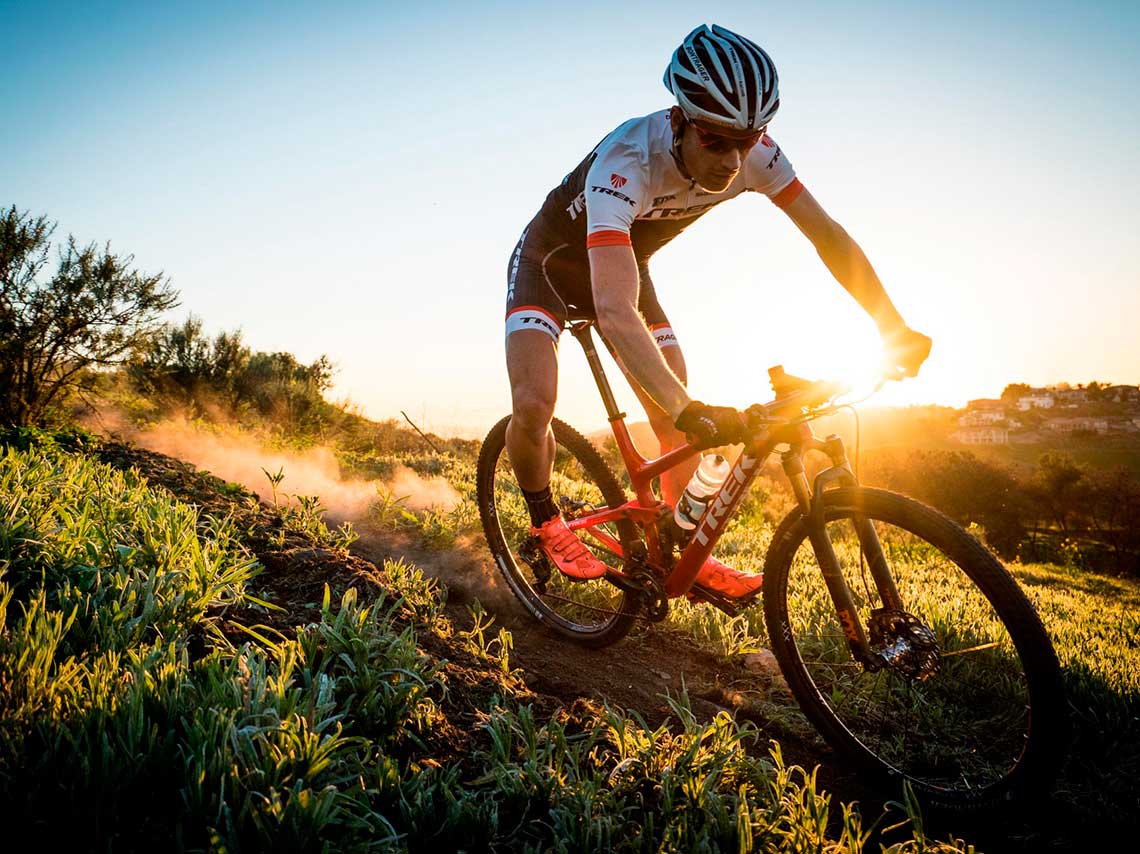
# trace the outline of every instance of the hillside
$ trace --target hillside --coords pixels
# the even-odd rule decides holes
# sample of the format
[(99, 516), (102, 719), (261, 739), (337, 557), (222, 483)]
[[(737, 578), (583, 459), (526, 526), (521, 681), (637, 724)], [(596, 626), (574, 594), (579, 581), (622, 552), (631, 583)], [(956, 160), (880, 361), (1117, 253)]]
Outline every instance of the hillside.
[[(442, 537), (430, 513), (374, 513), (361, 520), (352, 546), (300, 510), (290, 513), (253, 499), (248, 491), (163, 455), (115, 442), (102, 442), (88, 452), (118, 471), (138, 471), (147, 482), (208, 518), (226, 519), (231, 535), (262, 568), (246, 582), (248, 599), (206, 609), (220, 637), (192, 630), (183, 655), (250, 668), (267, 678), (294, 636), (302, 659), (313, 632), (361, 663), (397, 657), (379, 670), (412, 676), (387, 688), (355, 684), (363, 676), (307, 663), (292, 679), (303, 705), (310, 666), (317, 686), (349, 679), (356, 687), (347, 705), (318, 713), (325, 734), (339, 733), (329, 750), (334, 775), (325, 782), (348, 798), (296, 816), (301, 778), (281, 770), (279, 802), (247, 802), (215, 832), (228, 840), (332, 839), (334, 849), (359, 838), (361, 815), (372, 815), (371, 838), (409, 849), (569, 844), (580, 850), (628, 846), (687, 850), (699, 840), (737, 848), (748, 833), (753, 847), (781, 851), (814, 837), (829, 850), (861, 850), (860, 834), (898, 822), (901, 813), (878, 823), (883, 795), (860, 788), (805, 723), (764, 657), (716, 618), (644, 628), (613, 650), (592, 652), (565, 645), (525, 620), (491, 575), (480, 540), (467, 528)], [(1137, 817), (1110, 808), (1135, 796), (1114, 773), (1110, 787), (1100, 786), (1105, 760), (1133, 768), (1137, 748), (1087, 734), (1051, 807), (1021, 825), (928, 827), (940, 837), (965, 836), (990, 851), (1075, 847), (1100, 833), (1133, 832)], [(8, 825), (67, 836), (69, 828), (51, 823), (59, 799), (35, 783), (38, 774), (58, 775), (64, 756), (49, 751), (34, 768), (6, 777)], [(159, 834), (178, 815), (168, 802), (149, 822), (126, 832), (118, 805), (81, 794), (102, 777), (89, 768), (69, 784), (82, 813), (129, 849)], [(1137, 598), (1136, 589), (1103, 584), (1057, 590), (1073, 580), (1042, 566), (1028, 574), (1040, 606), (1064, 601), (1070, 614), (1088, 611), (1088, 597), (1100, 597), (1101, 613), (1114, 613)], [(641, 787), (682, 758), (707, 788), (699, 798)], [(1119, 684), (1117, 709), (1093, 705), (1088, 714), (1116, 730), (1116, 739), (1132, 737), (1112, 723), (1136, 708), (1135, 688)], [(144, 769), (114, 771), (137, 781), (130, 797), (145, 811), (156, 809)], [(1106, 667), (1088, 662), (1073, 670), (1074, 678), (1094, 686), (1108, 679)], [(1071, 662), (1088, 640), (1084, 629), (1058, 640), (1063, 659)], [(405, 722), (388, 734), (358, 728), (388, 707), (388, 720)], [(375, 780), (353, 795), (340, 775), (352, 767)], [(464, 464), (403, 456), (423, 473)], [(926, 851), (904, 827), (882, 841)], [(396, 738), (373, 759), (350, 758), (363, 743), (385, 744)], [(859, 801), (861, 819), (852, 825), (839, 805)], [(90, 738), (71, 730), (69, 756)], [(219, 792), (206, 792), (204, 803), (235, 803)], [(614, 732), (627, 732), (626, 746), (613, 743)], [(367, 713), (358, 697), (375, 696)], [(1079, 709), (1087, 706), (1087, 691), (1075, 698)], [(769, 754), (769, 739), (778, 739), (779, 753)]]

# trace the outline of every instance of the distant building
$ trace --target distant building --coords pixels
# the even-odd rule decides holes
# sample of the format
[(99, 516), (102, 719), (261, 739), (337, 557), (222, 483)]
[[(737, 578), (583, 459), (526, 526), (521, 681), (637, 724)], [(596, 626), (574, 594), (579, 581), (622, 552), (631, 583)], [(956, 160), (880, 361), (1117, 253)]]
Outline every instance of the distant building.
[(970, 410), (958, 418), (958, 425), (968, 427), (999, 423), (1005, 421), (1005, 414), (1002, 409), (980, 409)]
[(1000, 445), (1009, 444), (1009, 431), (1003, 427), (988, 426), (986, 427), (975, 427), (957, 431), (951, 434), (950, 438), (963, 444), (974, 445)]
[(1088, 402), (1089, 396), (1087, 389), (1073, 389), (1062, 389), (1054, 391), (1054, 396), (1057, 404), (1069, 408), (1076, 408)]
[(1022, 411), (1028, 411), (1035, 408), (1047, 409), (1055, 407), (1055, 399), (1052, 392), (1046, 389), (1034, 389), (1031, 394), (1019, 396), (1017, 400), (1018, 409)]
[(1140, 419), (1126, 417), (1115, 417), (1110, 419), (1109, 427), (1111, 431), (1131, 434), (1140, 432)]
[(1110, 400), (1119, 403), (1140, 402), (1140, 387), (1127, 385), (1114, 385), (1106, 388), (1102, 390), (1102, 395), (1104, 399)]
[(976, 399), (968, 402), (967, 407), (967, 411), (997, 411), (1004, 412), (1004, 404), (1002, 400), (998, 399)]
[(1070, 434), (1074, 432), (1081, 431), (1104, 435), (1108, 433), (1109, 427), (1108, 419), (1101, 417), (1070, 417), (1066, 418), (1054, 418), (1047, 421), (1044, 426), (1051, 431), (1062, 434)]

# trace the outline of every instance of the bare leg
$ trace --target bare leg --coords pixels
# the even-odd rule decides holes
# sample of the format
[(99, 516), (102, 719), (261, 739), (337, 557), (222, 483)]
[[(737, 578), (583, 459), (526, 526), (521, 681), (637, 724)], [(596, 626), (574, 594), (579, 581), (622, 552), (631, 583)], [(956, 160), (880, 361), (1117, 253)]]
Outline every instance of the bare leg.
[(520, 330), (507, 337), (507, 364), (512, 393), (512, 417), (506, 432), (506, 447), (520, 486), (527, 491), (542, 491), (550, 482), (556, 446), (551, 426), (557, 393), (557, 346), (548, 334), (536, 330)]
[[(659, 442), (661, 454), (685, 444), (685, 435), (676, 429), (668, 413), (659, 406), (622, 366), (630, 385), (644, 408), (651, 426)], [(699, 457), (695, 457), (664, 473), (661, 478), (662, 498), (674, 506), (699, 463)], [(687, 370), (680, 346), (668, 346), (660, 349), (665, 361), (682, 383), (687, 384)]]

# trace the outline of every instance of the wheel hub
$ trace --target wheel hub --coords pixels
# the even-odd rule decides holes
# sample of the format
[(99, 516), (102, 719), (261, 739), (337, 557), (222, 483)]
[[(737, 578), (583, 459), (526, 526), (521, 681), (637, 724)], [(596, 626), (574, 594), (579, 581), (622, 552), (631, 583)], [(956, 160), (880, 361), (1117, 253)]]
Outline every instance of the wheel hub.
[(901, 673), (908, 678), (924, 680), (937, 673), (940, 665), (940, 651), (937, 639), (932, 630), (917, 617), (904, 611), (891, 609), (874, 609), (871, 614), (870, 625), (870, 637), (872, 645), (876, 648), (883, 666)]

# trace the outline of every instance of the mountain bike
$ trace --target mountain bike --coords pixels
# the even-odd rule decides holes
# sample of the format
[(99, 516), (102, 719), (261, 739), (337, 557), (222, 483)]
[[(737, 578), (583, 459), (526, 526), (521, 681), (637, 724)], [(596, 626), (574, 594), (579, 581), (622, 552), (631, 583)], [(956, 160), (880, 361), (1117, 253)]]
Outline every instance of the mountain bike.
[[(673, 522), (673, 510), (653, 493), (653, 479), (700, 452), (690, 443), (650, 460), (637, 451), (603, 370), (587, 319), (567, 324), (583, 348), (603, 400), (634, 496), (632, 500), (594, 445), (562, 420), (552, 422), (558, 446), (551, 486), (564, 519), (609, 567), (603, 579), (572, 581), (551, 566), (530, 533), (530, 518), (504, 447), (508, 417), (496, 424), (483, 442), (478, 464), (477, 493), (482, 523), (492, 555), (512, 591), (533, 616), (573, 642), (603, 648), (623, 638), (638, 620), (663, 621), (674, 599), (685, 596), (735, 615), (756, 604), (755, 597), (736, 601), (694, 583), (699, 570), (724, 533), (766, 458), (777, 452), (797, 505), (776, 528), (766, 555), (760, 594), (769, 643), (791, 692), (810, 721), (838, 753), (884, 786), (907, 780), (928, 805), (950, 809), (985, 809), (1038, 794), (1050, 787), (1066, 749), (1067, 715), (1060, 666), (1042, 622), (1016, 581), (989, 550), (947, 516), (906, 496), (858, 484), (840, 436), (815, 437), (810, 422), (837, 410), (844, 388), (837, 383), (802, 380), (775, 368), (769, 371), (776, 399), (747, 409), (748, 442), (694, 530), (685, 535)], [(807, 453), (823, 454), (829, 464), (810, 479), (803, 463)]]

